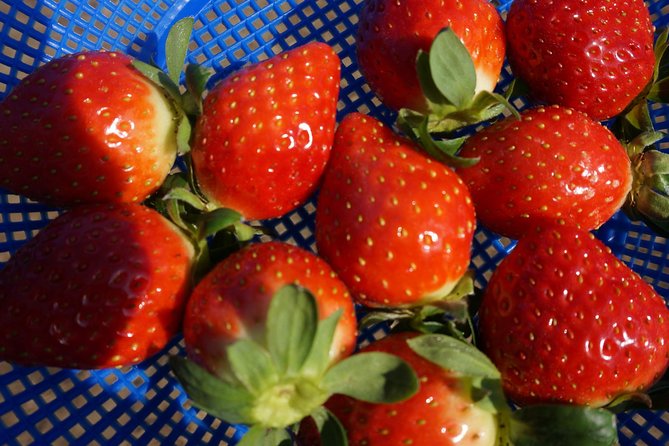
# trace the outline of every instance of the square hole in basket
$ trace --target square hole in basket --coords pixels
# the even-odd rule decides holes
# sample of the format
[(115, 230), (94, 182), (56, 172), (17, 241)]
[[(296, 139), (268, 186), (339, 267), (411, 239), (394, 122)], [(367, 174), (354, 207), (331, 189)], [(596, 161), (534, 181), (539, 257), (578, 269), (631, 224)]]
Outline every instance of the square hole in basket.
[(7, 388), (12, 395), (15, 396), (21, 393), (25, 392), (26, 388), (22, 381), (18, 380), (15, 380), (7, 386)]
[(93, 410), (86, 416), (86, 420), (92, 425), (94, 425), (98, 423), (98, 422), (102, 420), (102, 415), (101, 417), (100, 413), (95, 410)]
[(72, 405), (78, 409), (80, 409), (85, 406), (88, 402), (88, 401), (85, 396), (81, 395), (79, 395), (72, 399)]
[(56, 410), (55, 409), (54, 415), (58, 420), (62, 422), (69, 418), (71, 415), (70, 411), (65, 407), (61, 407)]
[(54, 428), (54, 424), (47, 418), (46, 418), (36, 423), (35, 428), (36, 430), (42, 434), (46, 434)]
[(21, 409), (25, 415), (29, 416), (33, 414), (39, 410), (39, 405), (35, 403), (35, 401), (34, 400), (30, 400), (21, 404)]
[(9, 413), (1, 414), (0, 417), (0, 422), (1, 422), (3, 426), (8, 427), (8, 428), (13, 426), (19, 422), (20, 421), (19, 419), (14, 412), (7, 412)]
[(35, 440), (33, 436), (28, 432), (24, 431), (17, 436), (16, 439), (17, 444), (22, 445), (24, 445), (33, 444)]
[(102, 433), (102, 436), (107, 440), (111, 440), (116, 433), (117, 431), (112, 426), (108, 426)]

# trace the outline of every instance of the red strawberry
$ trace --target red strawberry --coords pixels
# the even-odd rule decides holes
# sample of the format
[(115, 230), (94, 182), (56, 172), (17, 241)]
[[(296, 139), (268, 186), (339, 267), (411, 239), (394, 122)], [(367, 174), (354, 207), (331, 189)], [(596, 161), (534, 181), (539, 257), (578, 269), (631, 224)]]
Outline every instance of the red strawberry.
[(335, 127), (340, 75), (340, 61), (333, 49), (326, 44), (313, 42), (286, 52), (267, 60), (247, 67), (216, 85), (205, 98), (203, 113), (196, 127), (192, 153), (196, 176), (202, 190), (209, 200), (217, 205), (236, 209), (248, 219), (261, 219), (280, 216), (294, 209), (313, 193), (329, 157)]
[(182, 312), (190, 285), (190, 271), (194, 251), (192, 246), (175, 227), (154, 210), (135, 204), (99, 204), (77, 207), (59, 216), (15, 253), (0, 273), (0, 304), (4, 310), (0, 314), (0, 359), (32, 366), (36, 365), (86, 369), (112, 367), (137, 363), (161, 350), (180, 328)]
[(494, 90), (504, 62), (505, 46), (503, 22), (493, 4), (485, 0), (406, 0), (401, 2), (388, 0), (367, 0), (361, 11), (356, 39), (358, 59), (361, 71), (372, 88), (390, 108), (397, 110), (407, 108), (422, 112), (428, 111), (428, 105), (421, 89), (417, 72), (414, 67), (419, 50), (428, 51), (437, 33), (449, 26), (462, 42), (472, 58), (476, 75), (475, 91)]
[(661, 376), (669, 363), (669, 312), (664, 301), (648, 284), (611, 254), (609, 250), (590, 233), (566, 226), (548, 226), (521, 239), (509, 256), (505, 258), (493, 275), (485, 293), (479, 314), (482, 347), (501, 371), (505, 390), (510, 398), (521, 404), (553, 402), (600, 406), (623, 394), (645, 390)]
[(21, 82), (0, 104), (0, 178), (0, 186), (18, 194), (59, 206), (96, 202), (140, 202), (158, 188), (172, 167), (176, 156), (176, 129), (173, 108), (160, 89), (150, 82), (131, 65), (131, 58), (120, 53), (99, 51), (69, 55), (43, 65)]
[(297, 284), (311, 291), (317, 300), (319, 319), (325, 319), (339, 309), (343, 310), (330, 352), (331, 362), (349, 355), (355, 347), (356, 337), (356, 320), (353, 303), (345, 286), (325, 262), (313, 254), (301, 248), (281, 242), (255, 243), (231, 255), (218, 264), (197, 286), (189, 299), (184, 324), (184, 334), (187, 350), (190, 358), (215, 374), (222, 374), (227, 364), (225, 349), (240, 338), (249, 338), (263, 342), (265, 321), (270, 303), (275, 293), (284, 285)]
[(513, 2), (508, 13), (506, 28), (509, 61), (514, 74), (525, 81), (535, 98), (544, 102), (563, 105), (583, 111), (597, 121), (616, 116), (643, 91), (653, 76), (655, 61), (653, 46), (653, 28), (648, 10), (642, 0), (614, 0), (603, 2), (596, 0), (570, 0), (552, 1), (518, 0)]
[[(336, 395), (327, 402), (326, 407), (339, 419), (347, 433), (348, 443), (352, 445), (383, 446), (426, 445), (434, 446), (496, 445), (498, 437), (498, 422), (495, 414), (473, 403), (471, 382), (464, 376), (430, 361), (412, 350), (407, 341), (416, 338), (416, 333), (405, 333), (392, 334), (367, 346), (362, 350), (391, 353), (405, 360), (415, 371), (420, 381), (419, 391), (409, 399), (397, 403), (380, 405), (355, 400), (346, 396)], [(306, 422), (300, 430), (300, 444), (306, 446), (321, 445), (318, 436)]]
[(276, 441), (264, 440), (268, 444), (277, 444), (288, 435), (286, 429), (307, 416), (322, 412), (321, 405), (335, 392), (375, 402), (394, 401), (405, 398), (417, 389), (417, 381), (410, 367), (392, 355), (351, 355), (356, 343), (356, 317), (352, 300), (344, 285), (324, 261), (309, 251), (282, 242), (268, 242), (250, 245), (224, 259), (198, 284), (188, 303), (184, 326), (186, 348), (189, 358), (172, 357), (172, 368), (196, 406), (231, 423), (241, 423), (251, 426), (244, 439), (244, 444), (261, 444), (261, 438), (272, 436)]
[(394, 134), (392, 130), (373, 118), (357, 113), (346, 115), (339, 125), (331, 158), (319, 195), (316, 222), (316, 239), (319, 252), (332, 266), (360, 302), (370, 306), (415, 306), (445, 298), (467, 271), (475, 222), (474, 210), (467, 188), (451, 169), (424, 156), (409, 141)]
[(562, 220), (589, 230), (597, 227), (606, 221), (621, 207), (631, 187), (632, 177), (629, 156), (610, 131), (584, 114), (564, 107), (552, 106), (525, 110), (520, 121), (512, 116), (481, 130), (466, 141), (460, 153), (464, 157), (480, 157), (480, 161), (474, 166), (457, 170), (471, 192), (480, 221), (485, 227), (498, 233), (516, 239), (549, 221)]

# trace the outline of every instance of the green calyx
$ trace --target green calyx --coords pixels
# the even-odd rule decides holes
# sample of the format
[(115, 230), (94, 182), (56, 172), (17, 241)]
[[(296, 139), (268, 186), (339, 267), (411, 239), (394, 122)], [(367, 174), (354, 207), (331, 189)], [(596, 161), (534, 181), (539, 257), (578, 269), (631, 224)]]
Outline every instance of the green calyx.
[(185, 71), (185, 79), (186, 87), (184, 92), (181, 91), (180, 82), (194, 23), (193, 17), (187, 17), (176, 22), (169, 31), (164, 48), (165, 53), (166, 71), (155, 65), (136, 60), (132, 63), (143, 75), (161, 87), (171, 100), (177, 111), (177, 145), (179, 154), (184, 154), (190, 152), (190, 140), (194, 123), (202, 111), (202, 98), (208, 81), (213, 73), (208, 69), (195, 64), (188, 64)]
[(658, 234), (664, 236), (669, 236), (669, 154), (651, 148), (631, 156), (633, 177), (633, 185), (623, 209), (632, 220), (642, 220)]
[[(243, 338), (229, 346), (226, 351), (230, 370), (216, 377), (189, 359), (176, 356), (171, 358), (171, 365), (179, 380), (195, 405), (228, 422), (248, 424), (253, 432), (250, 437), (275, 438), (269, 432), (288, 428), (308, 416), (323, 417), (322, 405), (335, 392), (374, 403), (395, 402), (409, 397), (417, 390), (418, 382), (413, 370), (402, 360), (392, 355), (374, 352), (356, 354), (333, 364), (329, 354), (341, 313), (337, 312), (319, 322), (315, 298), (306, 290), (292, 284), (279, 290), (271, 302), (266, 323), (264, 344)], [(333, 424), (323, 422), (330, 429)]]
[(408, 109), (400, 109), (397, 120), (398, 127), (410, 138), (425, 148), (428, 154), (455, 167), (464, 167), (477, 161), (458, 158), (456, 153), (463, 141), (459, 139), (453, 140), (431, 137), (435, 135), (447, 134), (464, 127), (492, 119), (500, 115), (505, 109), (518, 116), (518, 112), (504, 96), (490, 91), (481, 91), (476, 93), (477, 80), (475, 67), (471, 56), (465, 46), (453, 31), (447, 26), (436, 36), (428, 52), (420, 51), (417, 56), (416, 67), (420, 85), (428, 105), (427, 113)]
[(614, 134), (627, 148), (631, 163), (633, 179), (632, 188), (622, 209), (630, 219), (644, 222), (659, 235), (669, 236), (669, 154), (655, 149), (655, 144), (665, 137), (664, 133), (655, 130), (648, 102), (669, 103), (669, 33), (669, 29), (665, 29), (657, 37), (655, 43), (655, 67), (652, 79), (646, 89), (619, 115), (614, 120), (611, 127)]
[[(150, 80), (162, 88), (176, 111), (177, 128), (176, 135), (178, 153), (181, 157), (179, 168), (169, 175), (156, 193), (147, 200), (147, 204), (160, 212), (176, 225), (190, 238), (196, 249), (196, 260), (193, 272), (195, 283), (210, 270), (212, 264), (248, 243), (253, 237), (267, 233), (265, 228), (244, 224), (241, 214), (232, 209), (220, 208), (209, 201), (201, 191), (196, 180), (190, 154), (190, 147), (193, 129), (197, 120), (202, 113), (203, 96), (213, 71), (196, 64), (187, 64), (183, 70), (195, 19), (188, 17), (176, 22), (170, 30), (166, 39), (164, 51), (166, 71), (156, 65), (137, 60), (133, 61), (134, 67)], [(180, 87), (182, 72), (185, 80), (185, 88)]]
[(475, 292), (473, 272), (468, 271), (449, 294), (424, 301), (415, 306), (404, 308), (400, 307), (378, 308), (372, 309), (364, 315), (360, 323), (361, 327), (368, 328), (381, 323), (394, 323), (394, 329), (400, 331), (413, 331), (421, 333), (435, 333), (446, 334), (463, 340), (468, 339), (473, 339), (475, 333), (473, 319), (477, 296)]
[(557, 446), (562, 445), (585, 446), (610, 446), (618, 444), (618, 435), (615, 414), (605, 409), (599, 409), (582, 406), (553, 404), (547, 404), (524, 407), (512, 413), (508, 420), (509, 424), (508, 429), (510, 445), (519, 446)]

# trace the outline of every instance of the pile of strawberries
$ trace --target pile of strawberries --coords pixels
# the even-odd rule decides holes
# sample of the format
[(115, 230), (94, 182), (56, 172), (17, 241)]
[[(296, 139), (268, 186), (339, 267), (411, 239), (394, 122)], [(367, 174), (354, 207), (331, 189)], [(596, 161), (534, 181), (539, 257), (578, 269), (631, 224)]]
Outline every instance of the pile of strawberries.
[[(669, 311), (663, 298), (590, 233), (621, 209), (665, 237), (669, 232), (669, 160), (653, 145), (664, 136), (654, 129), (647, 104), (667, 101), (667, 32), (656, 35), (643, 0), (515, 0), (504, 20), (488, 0), (367, 0), (361, 9), (356, 45), (360, 70), (381, 100), (398, 114), (393, 128), (366, 114), (350, 113), (337, 122), (341, 62), (331, 46), (314, 41), (249, 66), (214, 84), (206, 68), (183, 64), (193, 19), (180, 20), (167, 38), (166, 71), (116, 52), (85, 52), (50, 61), (25, 78), (0, 104), (0, 186), (13, 193), (63, 208), (64, 212), (15, 253), (0, 274), (0, 359), (23, 365), (91, 369), (134, 365), (151, 357), (182, 332), (188, 357), (171, 357), (172, 369), (195, 405), (230, 423), (250, 426), (242, 445), (536, 445), (611, 445), (617, 443), (615, 412), (636, 407), (662, 408), (666, 387), (662, 378), (669, 366)], [(281, 241), (266, 241), (262, 220), (285, 216), (317, 193), (316, 253)], [(470, 252), (477, 225), (518, 242), (481, 291), (476, 289)], [(359, 331), (381, 323), (389, 335), (357, 351)], [(495, 90), (506, 57), (517, 80), (503, 93)], [(519, 94), (531, 105), (520, 112), (512, 104)]]

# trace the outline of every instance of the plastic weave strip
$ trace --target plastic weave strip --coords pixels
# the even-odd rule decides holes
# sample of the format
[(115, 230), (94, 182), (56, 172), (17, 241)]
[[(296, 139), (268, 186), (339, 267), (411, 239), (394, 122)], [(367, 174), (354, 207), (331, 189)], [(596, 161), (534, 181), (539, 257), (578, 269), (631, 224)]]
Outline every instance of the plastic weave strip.
[[(342, 60), (342, 88), (338, 107), (339, 117), (353, 111), (368, 113), (390, 124), (395, 117), (371, 92), (357, 68), (353, 37), (362, 0), (107, 0), (0, 0), (0, 96), (4, 97), (25, 76), (46, 61), (64, 54), (101, 48), (125, 51), (143, 60), (164, 63), (159, 51), (171, 25), (184, 16), (195, 16), (195, 32), (190, 46), (189, 61), (212, 67), (216, 72), (214, 83), (246, 64), (260, 60), (315, 39), (332, 45)], [(232, 426), (193, 407), (167, 366), (168, 355), (183, 354), (183, 341), (178, 337), (159, 355), (135, 367), (96, 371), (86, 371), (19, 367), (0, 361), (0, 445), (82, 444), (91, 445), (145, 445), (236, 444), (247, 429), (243, 426)], [(595, 233), (622, 259), (652, 284), (665, 298), (669, 298), (669, 247), (666, 239), (655, 236), (642, 225), (631, 222), (620, 213)], [(59, 213), (57, 209), (0, 192), (0, 265), (5, 263), (16, 250)], [(621, 445), (669, 445), (669, 416), (666, 412), (638, 411), (619, 416)], [(472, 264), (477, 270), (477, 285), (484, 286), (497, 265), (515, 244), (480, 228), (475, 237)], [(303, 207), (280, 219), (265, 222), (276, 229), (281, 239), (315, 250), (314, 230), (315, 203), (313, 199)], [(664, 0), (646, 1), (658, 29), (669, 24), (669, 11)], [(657, 130), (669, 131), (666, 106), (652, 110)], [(383, 333), (371, 331), (360, 336), (361, 345), (372, 341)], [(512, 1), (493, 1), (504, 14)], [(499, 88), (507, 86), (511, 75), (507, 66)], [(669, 150), (669, 142), (660, 147)]]

